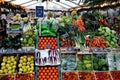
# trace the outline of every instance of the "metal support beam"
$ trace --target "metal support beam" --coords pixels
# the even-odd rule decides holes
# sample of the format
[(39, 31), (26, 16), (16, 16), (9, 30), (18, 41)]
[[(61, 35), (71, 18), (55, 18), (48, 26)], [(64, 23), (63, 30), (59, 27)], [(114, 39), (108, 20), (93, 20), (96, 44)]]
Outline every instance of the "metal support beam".
[(19, 4), (19, 5), (23, 5), (31, 2), (34, 0), (29, 0), (31, 1), (28, 1), (24, 3)]
[(76, 5), (81, 6), (79, 4), (72, 1), (68, 1)]
[(65, 3), (61, 2), (58, 2), (65, 5), (69, 7), (73, 7)]
[(53, 2), (51, 2), (57, 5), (61, 6), (67, 9), (67, 8), (57, 3)]
[(29, 7), (30, 6), (38, 3), (37, 1), (36, 3), (30, 4), (24, 7)]

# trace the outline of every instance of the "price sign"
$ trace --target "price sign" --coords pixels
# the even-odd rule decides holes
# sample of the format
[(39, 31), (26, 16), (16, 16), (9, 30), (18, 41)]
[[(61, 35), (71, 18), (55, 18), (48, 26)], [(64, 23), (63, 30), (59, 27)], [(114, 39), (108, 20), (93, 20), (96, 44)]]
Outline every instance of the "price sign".
[(44, 7), (42, 6), (36, 6), (36, 17), (43, 17), (44, 15)]

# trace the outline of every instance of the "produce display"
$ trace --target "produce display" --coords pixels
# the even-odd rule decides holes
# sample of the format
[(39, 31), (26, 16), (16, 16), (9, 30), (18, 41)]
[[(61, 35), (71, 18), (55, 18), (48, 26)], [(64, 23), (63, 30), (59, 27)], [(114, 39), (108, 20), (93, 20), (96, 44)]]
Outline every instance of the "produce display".
[(20, 56), (19, 65), (18, 63), (19, 71), (18, 73), (21, 73), (19, 74), (24, 73), (30, 73), (34, 72), (34, 56), (30, 55), (22, 55), (24, 56)]
[(28, 17), (26, 17), (22, 18), (20, 14), (17, 14), (13, 17), (12, 18), (11, 24), (19, 24), (22, 20), (24, 22), (28, 22)]
[(23, 37), (22, 46), (25, 47), (35, 47), (36, 42), (36, 38), (38, 34), (37, 33), (32, 27), (31, 29), (26, 32)]
[(16, 74), (16, 79), (14, 80), (34, 80), (34, 74), (30, 73), (26, 73), (28, 74)]
[(13, 75), (1, 75), (0, 78), (0, 80), (14, 80), (15, 78), (15, 76)]
[(45, 65), (59, 65), (60, 63), (60, 56), (58, 55), (60, 55), (58, 50), (36, 50), (35, 55), (35, 64), (38, 65), (44, 66)]
[(90, 47), (96, 47), (103, 48), (107, 48), (108, 46), (104, 38), (103, 38), (99, 36), (96, 36), (91, 39), (90, 37), (88, 37), (86, 39), (86, 44)]
[(55, 66), (51, 67), (39, 67), (38, 70), (38, 75), (37, 78), (38, 76), (37, 80), (59, 80), (58, 73), (58, 67), (53, 67)]
[[(51, 20), (49, 22), (47, 21), (43, 21), (41, 27), (41, 36), (49, 36), (56, 37), (57, 29), (58, 31), (57, 20), (55, 19)], [(38, 31), (39, 34), (39, 23), (37, 23), (36, 28)]]
[(118, 70), (120, 70), (120, 62), (119, 64), (120, 60), (120, 54), (107, 54), (107, 57), (109, 66), (109, 70), (113, 71)]
[(54, 37), (39, 37), (38, 42), (38, 48), (41, 49), (57, 49), (57, 39)]
[(113, 48), (117, 48), (118, 47), (117, 40), (116, 32), (115, 31), (110, 29), (111, 28), (105, 27), (101, 27), (97, 30), (99, 31), (99, 35), (100, 35), (104, 37), (109, 47)]
[(110, 77), (110, 72), (95, 72), (96, 78), (96, 80), (112, 80), (111, 75)]
[(13, 30), (19, 30), (21, 28), (20, 24), (10, 24), (10, 29)]
[(82, 31), (86, 30), (84, 24), (83, 19), (84, 18), (80, 17), (76, 20), (74, 20), (73, 19), (72, 24), (77, 26), (78, 27), (78, 31)]
[(4, 39), (0, 41), (0, 48), (9, 49), (7, 48), (14, 49), (18, 49), (22, 47), (22, 41), (21, 40), (22, 36), (23, 35), (19, 34), (15, 36), (8, 36), (4, 38)]
[(120, 80), (120, 71), (112, 71), (110, 72), (113, 79), (114, 80)]
[(79, 79), (82, 80), (96, 80), (95, 77), (95, 72), (79, 72)]
[(106, 54), (97, 54), (93, 55), (93, 69), (97, 71), (107, 71), (108, 70), (108, 66)]
[(78, 72), (62, 72), (62, 80), (78, 80)]
[(66, 41), (65, 39), (62, 39), (60, 46), (61, 48), (65, 48), (72, 45), (75, 46), (75, 45), (74, 41), (70, 40)]
[(77, 62), (77, 70), (81, 71), (92, 70), (92, 59), (91, 55), (87, 54), (85, 55), (78, 55), (78, 59), (79, 59)]
[(69, 70), (67, 71), (71, 70), (75, 70), (77, 66), (76, 61), (76, 55), (72, 54), (74, 55), (70, 54), (62, 54), (61, 57), (62, 55), (61, 60), (62, 60), (61, 65), (62, 70)]
[(16, 72), (16, 64), (17, 64), (16, 60), (16, 56), (3, 56), (1, 65), (0, 74), (12, 74)]

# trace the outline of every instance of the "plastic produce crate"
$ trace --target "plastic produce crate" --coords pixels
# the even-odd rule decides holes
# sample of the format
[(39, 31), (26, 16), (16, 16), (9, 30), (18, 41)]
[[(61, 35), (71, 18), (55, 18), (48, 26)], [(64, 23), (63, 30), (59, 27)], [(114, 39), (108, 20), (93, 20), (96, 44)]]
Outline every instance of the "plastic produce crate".
[(93, 70), (93, 68), (92, 55), (90, 54), (78, 54), (77, 57), (77, 70), (80, 71), (89, 71)]
[(39, 36), (38, 39), (38, 49), (57, 49), (57, 38), (55, 37), (45, 37)]
[(37, 76), (37, 80), (59, 80), (58, 69), (58, 67), (56, 66), (50, 66), (52, 67), (48, 66), (44, 66), (46, 67), (40, 67), (39, 66), (38, 71), (37, 75), (38, 74)]
[(62, 72), (62, 80), (79, 80), (78, 77), (78, 72)]
[(34, 54), (32, 53), (20, 53), (22, 54), (18, 54), (18, 60), (19, 60), (17, 64), (17, 73), (21, 74), (24, 73), (33, 73), (34, 71)]
[(16, 74), (15, 80), (35, 80), (34, 77), (34, 73), (28, 73), (24, 74)]
[(95, 77), (95, 72), (91, 71), (92, 72), (79, 72), (79, 80), (96, 80)]
[(4, 75), (0, 75), (0, 80), (15, 80), (15, 75), (14, 74), (6, 75), (8, 74)]
[(17, 69), (17, 65), (18, 59), (17, 58), (17, 54), (0, 54), (0, 74), (11, 74), (16, 73)]
[(95, 72), (96, 80), (113, 80), (111, 75), (109, 71), (104, 71), (106, 72)]
[(109, 70), (107, 57), (106, 54), (93, 54), (93, 69), (96, 71), (108, 71)]

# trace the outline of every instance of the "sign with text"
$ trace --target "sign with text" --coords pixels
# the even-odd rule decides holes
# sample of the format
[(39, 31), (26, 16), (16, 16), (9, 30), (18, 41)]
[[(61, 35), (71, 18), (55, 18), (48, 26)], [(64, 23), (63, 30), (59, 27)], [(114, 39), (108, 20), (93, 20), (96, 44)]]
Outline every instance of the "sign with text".
[(42, 6), (36, 6), (36, 17), (43, 17), (44, 15), (44, 7)]

